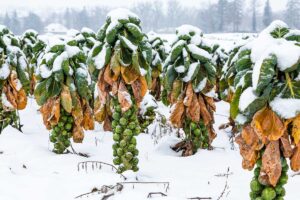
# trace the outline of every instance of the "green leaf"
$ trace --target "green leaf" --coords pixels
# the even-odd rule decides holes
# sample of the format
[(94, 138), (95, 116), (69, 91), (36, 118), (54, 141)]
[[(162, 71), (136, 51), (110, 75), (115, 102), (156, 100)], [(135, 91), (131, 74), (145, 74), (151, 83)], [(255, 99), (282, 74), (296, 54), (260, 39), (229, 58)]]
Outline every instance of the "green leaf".
[(89, 89), (89, 85), (87, 79), (87, 77), (82, 74), (82, 68), (78, 68), (75, 73), (75, 83), (78, 93), (81, 97), (86, 99), (89, 100), (91, 99), (92, 95), (91, 96), (91, 91)]
[(272, 80), (275, 74), (275, 69), (274, 69), (277, 63), (277, 61), (276, 56), (272, 54), (271, 56), (264, 59), (260, 67), (259, 75), (258, 78), (258, 82), (255, 91), (258, 94), (260, 94), (269, 84)]
[(183, 49), (186, 44), (187, 43), (183, 40), (180, 40), (176, 42), (172, 48), (171, 55), (171, 62), (174, 62), (182, 52)]
[(34, 91), (34, 95), (37, 103), (40, 107), (41, 106), (47, 101), (48, 93), (46, 87), (46, 85), (48, 81), (48, 79), (43, 80), (42, 82), (38, 83)]
[(233, 96), (232, 101), (230, 103), (230, 117), (233, 119), (237, 118), (236, 117), (239, 113), (239, 103), (240, 97), (242, 93), (243, 92), (242, 87), (238, 87), (235, 92)]
[(141, 40), (143, 36), (143, 35), (140, 28), (136, 25), (132, 23), (128, 23), (124, 25), (129, 32), (135, 37), (139, 40)]

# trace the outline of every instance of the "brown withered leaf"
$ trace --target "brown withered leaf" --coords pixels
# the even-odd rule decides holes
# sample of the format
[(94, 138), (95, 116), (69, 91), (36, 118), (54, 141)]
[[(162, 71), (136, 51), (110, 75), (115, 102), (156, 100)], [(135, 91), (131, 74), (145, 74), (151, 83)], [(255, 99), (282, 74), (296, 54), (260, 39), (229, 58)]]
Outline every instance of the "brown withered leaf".
[(25, 108), (27, 104), (27, 96), (25, 91), (22, 87), (17, 93), (18, 94), (17, 101), (17, 108), (18, 110), (22, 110), (25, 109)]
[(48, 130), (50, 130), (52, 125), (53, 126), (56, 125), (58, 123), (60, 116), (60, 99), (58, 98), (52, 97), (54, 98), (49, 98), (45, 104), (40, 108), (40, 111), (42, 115), (44, 124)]
[(290, 165), (292, 170), (295, 171), (299, 171), (300, 169), (300, 143), (298, 143), (296, 147), (295, 146), (293, 154), (291, 158), (291, 162)]
[(266, 107), (262, 109), (255, 114), (251, 123), (251, 127), (252, 126), (259, 137), (264, 143), (266, 143), (266, 139), (274, 141), (278, 140), (284, 133), (285, 131), (285, 126), (283, 122), (271, 109)]
[(65, 85), (63, 85), (62, 91), (60, 97), (61, 95), (61, 104), (65, 111), (69, 113), (73, 112), (72, 111), (73, 106), (72, 105), (72, 99), (69, 87)]
[(278, 140), (276, 141), (270, 141), (270, 142), (266, 147), (266, 148), (262, 157), (262, 161), (261, 174), (265, 174), (264, 173), (268, 176), (269, 183), (274, 187), (276, 186), (279, 179), (280, 178), (282, 169), (280, 155), (279, 142)]
[(216, 110), (216, 106), (213, 98), (211, 97), (205, 96), (204, 94), (204, 98), (207, 105), (209, 105), (209, 106), (211, 109), (212, 110), (215, 112)]
[(208, 110), (205, 104), (205, 102), (201, 94), (199, 94), (198, 101), (199, 101), (200, 109), (200, 114), (203, 120), (205, 125), (207, 125), (213, 121), (213, 118), (211, 114)]
[(72, 113), (71, 113), (74, 119), (75, 123), (77, 126), (81, 126), (83, 119), (83, 113), (82, 104), (78, 95), (76, 92), (73, 92), (71, 93), (73, 105)]
[(157, 80), (159, 79), (155, 78), (153, 80), (152, 78), (151, 86), (149, 88), (150, 91), (155, 91), (156, 87), (157, 87), (158, 81)]
[(174, 106), (173, 104), (174, 108), (172, 111), (170, 118), (171, 123), (176, 127), (179, 128), (183, 127), (182, 126), (182, 119), (183, 121), (182, 117), (184, 112), (184, 106), (182, 98), (180, 98)]
[(111, 93), (113, 96), (117, 95), (119, 84), (119, 82), (115, 81), (112, 86)]
[[(192, 84), (193, 83), (189, 82), (186, 88), (185, 98), (184, 101), (184, 105), (188, 107), (191, 106), (192, 100), (193, 102), (194, 95), (193, 86), (192, 88)], [(178, 97), (175, 97), (175, 101), (176, 99)], [(174, 89), (174, 86), (173, 87)]]
[(9, 103), (10, 103), (16, 110), (18, 106), (17, 105), (17, 100), (16, 102), (17, 96), (17, 92), (9, 85), (7, 85), (3, 87), (3, 92), (6, 96)]
[(82, 142), (84, 138), (84, 134), (83, 130), (81, 126), (75, 125), (75, 126), (72, 131), (73, 141), (76, 143), (82, 143)]
[(103, 122), (105, 118), (106, 114), (105, 109), (105, 103), (104, 105), (99, 102), (101, 101), (97, 98), (94, 103), (94, 119), (98, 122)]
[(280, 146), (282, 150), (284, 157), (289, 158), (292, 156), (293, 152), (293, 151), (289, 137), (288, 133), (286, 131), (283, 136), (280, 139), (280, 144), (281, 144)]
[(300, 139), (300, 115), (299, 115), (293, 119), (292, 124), (292, 134), (294, 142), (297, 145), (299, 143)]
[(135, 99), (136, 102), (139, 103), (143, 100), (143, 98), (145, 95), (147, 91), (147, 82), (145, 78), (146, 77), (140, 76), (137, 80), (132, 83), (131, 85)]
[(186, 109), (186, 113), (187, 117), (191, 119), (194, 122), (199, 122), (200, 120), (200, 107), (197, 96), (194, 92), (192, 95), (192, 100), (190, 104), (189, 102), (189, 106)]
[(18, 91), (20, 88), (20, 81), (17, 76), (17, 72), (14, 70), (12, 70), (10, 74), (9, 79), (8, 81), (10, 85), (14, 90)]
[(253, 128), (252, 128), (250, 124), (246, 124), (242, 129), (241, 135), (247, 145), (252, 146), (250, 147), (254, 150), (260, 150), (264, 145), (259, 139)]
[(247, 145), (247, 144), (244, 139), (243, 139), (241, 134), (236, 137), (235, 142), (239, 145), (240, 153), (243, 159), (242, 163), (242, 167), (245, 169), (251, 170), (253, 169), (258, 158), (258, 151), (254, 150), (251, 146)]
[(215, 138), (216, 138), (217, 134), (216, 134), (214, 129), (212, 125), (211, 124), (208, 128), (209, 136), (209, 143), (210, 145)]
[(98, 96), (101, 103), (101, 104), (105, 104), (107, 99), (109, 89), (110, 85), (104, 80), (104, 73), (102, 69), (99, 74), (97, 84)]
[(131, 108), (132, 104), (131, 96), (128, 91), (123, 81), (122, 80), (119, 84), (118, 93), (118, 100), (120, 104), (122, 111), (123, 112), (125, 112)]
[(172, 90), (169, 94), (169, 100), (171, 104), (177, 103), (176, 102), (178, 98), (181, 94), (183, 89), (183, 82), (181, 80), (177, 79), (173, 82), (172, 86)]
[(112, 85), (114, 81), (113, 79), (113, 75), (111, 74), (111, 70), (109, 65), (107, 65), (104, 72), (104, 77), (103, 78), (106, 83), (110, 85)]
[(110, 118), (106, 115), (106, 117), (104, 121), (103, 126), (104, 131), (112, 131), (111, 122)]
[(83, 110), (84, 108), (83, 117), (83, 122), (82, 120), (83, 128), (86, 130), (94, 130), (94, 124), (93, 113), (91, 108), (85, 99), (83, 99)]
[(131, 84), (135, 81), (140, 77), (140, 72), (136, 70), (133, 66), (129, 66), (127, 67), (122, 66), (121, 69), (121, 71), (122, 77), (126, 84)]
[(34, 94), (34, 90), (37, 82), (36, 77), (35, 75), (32, 75), (32, 77), (30, 81), (30, 94), (33, 95)]

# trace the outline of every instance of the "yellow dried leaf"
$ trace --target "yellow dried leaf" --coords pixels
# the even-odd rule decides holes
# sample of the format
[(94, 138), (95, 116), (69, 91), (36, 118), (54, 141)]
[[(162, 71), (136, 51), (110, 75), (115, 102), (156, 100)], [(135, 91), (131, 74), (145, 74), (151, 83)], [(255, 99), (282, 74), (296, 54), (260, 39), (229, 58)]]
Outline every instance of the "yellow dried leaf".
[(206, 125), (210, 124), (213, 120), (213, 118), (212, 113), (209, 112), (207, 108), (204, 100), (201, 94), (199, 94), (198, 101), (199, 101), (200, 109), (200, 114), (203, 120), (205, 125)]
[[(187, 86), (186, 91), (184, 102), (184, 105), (188, 107), (190, 106), (193, 100), (194, 93), (193, 89), (192, 84), (190, 81)], [(178, 96), (176, 97), (176, 96), (174, 97), (175, 99), (176, 100)], [(174, 89), (174, 85), (173, 83), (173, 87)]]
[(17, 101), (17, 108), (18, 110), (22, 110), (25, 109), (25, 108), (27, 104), (27, 98), (25, 90), (22, 88), (16, 93), (18, 94)]
[(300, 143), (297, 143), (299, 144), (295, 147), (294, 152), (291, 158), (291, 169), (294, 171), (299, 171), (300, 169)]
[(76, 143), (82, 143), (82, 142), (84, 138), (84, 134), (83, 130), (81, 126), (76, 125), (73, 129), (72, 132), (73, 137), (73, 141)]
[(122, 80), (119, 84), (118, 93), (118, 100), (120, 104), (122, 111), (123, 112), (125, 112), (131, 108), (132, 104), (131, 96), (128, 91), (123, 81)]
[(194, 92), (192, 95), (192, 100), (190, 104), (191, 105), (186, 108), (186, 113), (187, 117), (191, 119), (194, 122), (199, 122), (200, 120), (200, 107), (197, 96)]
[(83, 120), (83, 111), (80, 99), (77, 93), (75, 92), (73, 92), (71, 93), (73, 105), (72, 113), (71, 113), (74, 119), (75, 123), (77, 126), (81, 126), (81, 124)]
[(216, 108), (214, 100), (212, 97), (209, 97), (204, 95), (204, 98), (207, 105), (210, 105), (208, 106), (212, 109), (210, 110), (216, 111)]
[(72, 111), (73, 106), (72, 105), (72, 99), (70, 91), (68, 86), (64, 85), (63, 86), (62, 91), (60, 97), (61, 95), (61, 104), (65, 111), (69, 113), (73, 112)]
[(113, 79), (113, 75), (111, 74), (111, 70), (109, 65), (107, 65), (105, 69), (103, 78), (106, 83), (110, 85), (112, 85), (114, 81)]
[(270, 141), (270, 142), (267, 146), (262, 157), (262, 161), (261, 174), (265, 174), (264, 173), (268, 176), (268, 180), (270, 184), (274, 187), (276, 186), (279, 179), (280, 178), (282, 169), (280, 155), (279, 142), (278, 140), (276, 141)]
[(135, 99), (136, 102), (139, 103), (143, 100), (143, 98), (145, 95), (148, 89), (147, 87), (147, 83), (145, 77), (141, 76), (138, 79), (131, 84), (132, 89)]
[(126, 67), (122, 66), (121, 69), (121, 71), (122, 77), (126, 84), (131, 84), (140, 77), (140, 72), (136, 70), (135, 69), (134, 67), (130, 66)]
[(53, 126), (56, 125), (58, 123), (60, 116), (60, 99), (58, 98), (49, 98), (46, 103), (40, 108), (40, 111), (43, 117), (43, 120), (44, 124), (48, 130), (50, 130), (52, 125)]
[(109, 85), (104, 79), (104, 73), (102, 69), (99, 74), (97, 83), (98, 95), (99, 99), (101, 103), (101, 104), (105, 104), (108, 96), (109, 86)]
[(271, 109), (267, 107), (262, 109), (255, 114), (251, 123), (251, 125), (254, 129), (255, 131), (258, 135), (261, 140), (266, 144), (266, 139), (268, 140), (275, 141), (279, 139), (284, 133), (286, 129), (285, 130), (285, 126), (283, 122)]
[(292, 134), (294, 141), (295, 144), (297, 145), (299, 143), (300, 139), (300, 115), (299, 115), (293, 119), (292, 124)]
[(180, 98), (174, 106), (176, 107), (172, 110), (172, 112), (170, 118), (171, 123), (175, 126), (175, 127), (180, 128), (182, 127), (182, 123), (183, 119), (182, 118), (184, 111), (184, 106), (182, 98)]
[(83, 105), (84, 111), (83, 116), (83, 120), (82, 125), (83, 123), (83, 128), (86, 130), (93, 130), (94, 128), (94, 126), (93, 113), (91, 108), (85, 99), (83, 99)]
[(94, 117), (97, 122), (103, 122), (105, 119), (106, 114), (105, 109), (105, 103), (104, 105), (99, 102), (101, 101), (97, 98), (94, 103)]
[(249, 145), (247, 145), (247, 144), (244, 139), (243, 139), (241, 134), (236, 137), (235, 141), (239, 146), (241, 156), (243, 157), (242, 166), (245, 169), (252, 170), (255, 165), (256, 162), (258, 158), (258, 152)]

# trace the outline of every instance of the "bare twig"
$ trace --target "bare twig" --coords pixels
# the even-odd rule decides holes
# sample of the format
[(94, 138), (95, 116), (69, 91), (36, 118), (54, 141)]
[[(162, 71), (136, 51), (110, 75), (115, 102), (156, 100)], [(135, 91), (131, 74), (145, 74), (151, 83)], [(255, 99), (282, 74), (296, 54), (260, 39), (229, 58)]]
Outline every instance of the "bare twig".
[(220, 173), (213, 176), (220, 177), (226, 177), (230, 175), (233, 175), (233, 172), (229, 172), (231, 173)]
[(292, 173), (291, 177), (296, 177), (294, 176), (300, 175), (300, 172), (297, 173), (293, 174)]
[(190, 197), (192, 198), (188, 198), (186, 199), (195, 200), (210, 200), (213, 198), (209, 197)]
[[(111, 167), (112, 169), (112, 171), (117, 172), (117, 168), (113, 165), (105, 162), (99, 161), (86, 161), (82, 162), (79, 162), (77, 165), (78, 171), (80, 171), (80, 169), (85, 169), (87, 172), (88, 164), (91, 164), (92, 168), (93, 171), (96, 168), (101, 169), (102, 167), (102, 165), (106, 165)], [(122, 174), (119, 175), (125, 180), (127, 180), (127, 177), (126, 177)]]
[(101, 200), (105, 200), (114, 195), (115, 192), (119, 192), (123, 190), (123, 185), (116, 183), (118, 184), (111, 186), (113, 185), (103, 185), (100, 189), (96, 188), (93, 188), (91, 192), (85, 193), (75, 197), (75, 198), (79, 198), (90, 195), (91, 194), (97, 193), (98, 194), (106, 194), (104, 195), (103, 195)]
[(118, 182), (118, 184), (123, 184), (121, 185), (126, 184), (134, 184), (132, 185), (137, 184), (161, 184), (166, 185), (165, 191), (167, 192), (169, 188), (170, 183), (168, 182), (143, 182), (137, 181), (135, 182)]
[(217, 199), (218, 200), (220, 200), (223, 196), (225, 193), (227, 189), (228, 187), (229, 189), (228, 182), (228, 178), (230, 170), (230, 168), (228, 167), (226, 175), (226, 180), (224, 188), (220, 195)]
[(69, 153), (77, 155), (88, 158), (90, 156), (88, 154), (82, 153), (79, 152), (79, 153), (76, 152), (72, 145), (70, 145), (70, 146), (72, 150), (73, 151), (71, 151), (67, 149), (67, 153)]
[(161, 192), (150, 192), (147, 197), (148, 198), (152, 198), (153, 195), (156, 195), (167, 196), (167, 195)]

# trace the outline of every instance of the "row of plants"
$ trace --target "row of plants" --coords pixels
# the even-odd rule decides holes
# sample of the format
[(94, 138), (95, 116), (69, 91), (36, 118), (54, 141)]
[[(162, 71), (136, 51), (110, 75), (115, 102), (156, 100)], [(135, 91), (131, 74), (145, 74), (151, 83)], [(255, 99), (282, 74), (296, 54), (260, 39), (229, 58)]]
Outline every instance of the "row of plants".
[(113, 131), (113, 163), (119, 166), (118, 174), (128, 170), (138, 171), (138, 152), (136, 136), (145, 131), (156, 118), (157, 100), (171, 107), (170, 122), (179, 130), (183, 139), (172, 147), (174, 151), (181, 151), (183, 156), (194, 155), (198, 149), (212, 149), (212, 142), (216, 136), (213, 126), (216, 108), (215, 101), (219, 99), (230, 102), (230, 113), (229, 124), (233, 127), (231, 132), (238, 133), (236, 140), (243, 158), (243, 168), (251, 170), (256, 166), (251, 184), (250, 198), (256, 200), (283, 199), (285, 194), (284, 186), (287, 182), (288, 158), (293, 171), (300, 170), (299, 122), (300, 100), (299, 90), (300, 54), (300, 35), (298, 30), (291, 30), (284, 22), (275, 21), (255, 38), (245, 38), (228, 52), (204, 38), (201, 30), (194, 26), (184, 25), (176, 29), (176, 36), (169, 49), (167, 43), (154, 33), (146, 34), (142, 32), (140, 19), (133, 13), (123, 8), (109, 12), (104, 24), (96, 34), (91, 29), (84, 29), (65, 38), (51, 41), (45, 40), (32, 30), (27, 31), (20, 37), (16, 37), (6, 27), (0, 26), (0, 72), (1, 110), (0, 133), (8, 124), (21, 130), (18, 112), (26, 107), (28, 95), (33, 94), (40, 109), (46, 129), (51, 130), (50, 140), (54, 145), (53, 152), (58, 153), (66, 153), (71, 144), (71, 138), (76, 142), (82, 142), (85, 130), (93, 130), (95, 121), (103, 124), (104, 131)]

